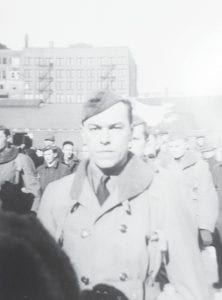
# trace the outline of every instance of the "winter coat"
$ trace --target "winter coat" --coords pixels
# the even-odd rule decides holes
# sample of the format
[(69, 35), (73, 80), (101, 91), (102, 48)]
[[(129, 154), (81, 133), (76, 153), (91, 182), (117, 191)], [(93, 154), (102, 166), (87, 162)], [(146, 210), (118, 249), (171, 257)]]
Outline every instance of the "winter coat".
[(127, 164), (117, 179), (116, 187), (101, 208), (87, 177), (86, 169), (89, 162), (82, 161), (75, 173), (60, 180), (49, 184), (43, 196), (39, 209), (38, 216), (43, 224), (61, 245), (70, 258), (76, 270), (81, 289), (91, 289), (99, 284), (103, 284), (114, 287), (131, 300), (158, 299), (152, 289), (152, 284), (161, 264), (161, 260), (166, 250), (168, 254), (167, 272), (175, 293), (175, 300), (210, 300), (197, 241), (197, 231), (186, 201), (182, 201), (183, 195), (175, 186), (169, 171), (162, 170), (155, 174), (153, 169), (138, 158), (133, 157)]
[(23, 192), (27, 194), (32, 194), (36, 200), (40, 198), (40, 187), (33, 162), (27, 155), (20, 153), (17, 148), (12, 146), (10, 147), (6, 147), (0, 154), (0, 188), (4, 188), (5, 184), (11, 184), (11, 188), (14, 185), (18, 185)]
[(183, 157), (179, 161), (175, 161), (171, 156), (165, 155), (160, 156), (158, 160), (158, 164), (172, 171), (176, 177), (181, 180), (180, 181), (181, 186), (187, 194), (187, 201), (193, 214), (196, 218), (198, 228), (203, 229), (209, 230), (210, 232), (214, 231), (219, 209), (218, 204), (218, 199), (216, 191), (214, 186), (212, 177), (211, 173), (209, 169), (208, 163), (201, 158), (194, 152), (188, 150)]

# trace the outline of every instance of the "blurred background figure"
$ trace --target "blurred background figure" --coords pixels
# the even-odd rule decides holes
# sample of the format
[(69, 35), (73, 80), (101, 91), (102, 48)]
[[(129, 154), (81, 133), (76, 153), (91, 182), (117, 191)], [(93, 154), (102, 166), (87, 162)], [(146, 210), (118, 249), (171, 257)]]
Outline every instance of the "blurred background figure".
[(149, 138), (149, 129), (147, 123), (140, 118), (136, 116), (134, 117), (133, 128), (132, 140), (131, 144), (130, 151), (143, 160), (146, 161), (148, 160), (148, 156), (146, 154), (146, 149)]
[(30, 157), (22, 153), (20, 153), (18, 148), (13, 145), (7, 141), (11, 140), (11, 134), (9, 129), (2, 125), (0, 127), (0, 205), (3, 210), (10, 211), (14, 211), (18, 213), (26, 213), (30, 211), (33, 201), (39, 201), (40, 193), (40, 188), (36, 173), (35, 167)]
[(204, 146), (205, 146), (206, 140), (206, 136), (202, 134), (200, 134), (196, 136), (195, 141), (196, 150), (200, 152), (201, 152)]
[(5, 300), (22, 300), (26, 299), (33, 300), (79, 300), (79, 288), (75, 273), (71, 266), (68, 258), (36, 218), (29, 216), (19, 216), (14, 214), (0, 213), (0, 299)]
[(44, 160), (44, 164), (37, 168), (37, 171), (39, 176), (41, 191), (41, 193), (43, 193), (47, 185), (51, 182), (59, 179), (65, 176), (70, 174), (70, 170), (69, 167), (60, 162), (58, 158), (58, 148), (55, 146), (50, 145), (42, 149), (43, 153)]
[(61, 149), (61, 148), (56, 145), (55, 136), (52, 134), (48, 134), (44, 139), (44, 143), (45, 147), (52, 146), (57, 148), (58, 158), (61, 162), (63, 158), (63, 153)]
[(74, 143), (71, 141), (65, 141), (63, 144), (62, 150), (63, 154), (63, 158), (62, 163), (69, 167), (71, 173), (73, 173), (77, 167), (79, 163), (79, 161), (75, 154), (74, 153)]
[(199, 230), (200, 248), (203, 249), (206, 247), (211, 245), (213, 241), (213, 234), (218, 214), (218, 199), (209, 168), (207, 163), (197, 155), (195, 151), (190, 150), (188, 139), (185, 132), (179, 131), (176, 130), (169, 133), (167, 145), (169, 155), (169, 159), (167, 161), (168, 167), (177, 171), (178, 175), (182, 176), (181, 179), (182, 186), (187, 192), (188, 201), (190, 201), (191, 210), (196, 218), (197, 225)]

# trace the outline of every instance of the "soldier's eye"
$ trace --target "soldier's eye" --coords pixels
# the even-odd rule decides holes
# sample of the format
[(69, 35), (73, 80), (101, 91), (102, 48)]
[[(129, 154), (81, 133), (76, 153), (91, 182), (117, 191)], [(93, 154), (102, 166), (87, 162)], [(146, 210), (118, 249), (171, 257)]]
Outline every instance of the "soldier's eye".
[(123, 128), (123, 125), (121, 124), (114, 124), (116, 125), (112, 125), (110, 128), (110, 129), (114, 129), (119, 130)]

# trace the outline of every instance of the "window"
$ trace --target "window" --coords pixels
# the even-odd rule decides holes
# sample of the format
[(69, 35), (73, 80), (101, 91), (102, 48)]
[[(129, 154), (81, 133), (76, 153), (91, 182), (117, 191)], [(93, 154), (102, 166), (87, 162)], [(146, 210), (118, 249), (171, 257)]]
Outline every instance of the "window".
[(19, 66), (20, 64), (20, 58), (18, 57), (12, 57), (12, 65), (15, 66)]
[(6, 71), (4, 69), (2, 72), (2, 79), (6, 79)]
[(84, 61), (84, 58), (82, 57), (77, 57), (77, 64), (79, 65), (83, 65)]
[(84, 95), (80, 94), (77, 94), (77, 102), (80, 103), (84, 102), (85, 100), (85, 99)]
[(2, 63), (5, 64), (7, 64), (7, 58), (5, 57), (3, 57)]
[(87, 85), (87, 89), (88, 91), (92, 90), (92, 82), (88, 82)]
[(83, 76), (83, 71), (81, 70), (77, 70), (77, 74), (78, 78), (82, 78)]
[(83, 90), (84, 88), (84, 83), (82, 82), (77, 82), (77, 90)]
[(1, 90), (4, 89), (4, 85), (2, 84), (0, 84), (0, 88)]

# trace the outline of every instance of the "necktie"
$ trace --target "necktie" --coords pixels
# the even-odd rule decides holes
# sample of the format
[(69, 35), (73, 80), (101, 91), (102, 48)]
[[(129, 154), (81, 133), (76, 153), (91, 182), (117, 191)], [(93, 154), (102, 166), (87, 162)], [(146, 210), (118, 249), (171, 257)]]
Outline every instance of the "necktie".
[(110, 193), (109, 194), (109, 190), (108, 190), (106, 185), (110, 177), (105, 175), (103, 176), (102, 176), (98, 187), (97, 190), (96, 195), (101, 206), (103, 205), (105, 201), (108, 197)]

